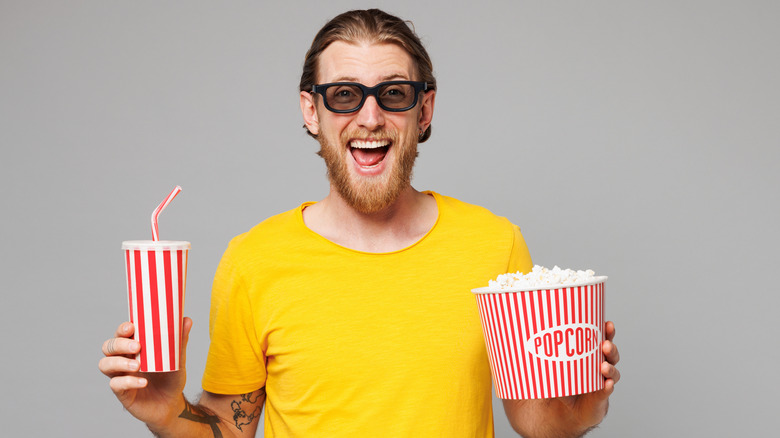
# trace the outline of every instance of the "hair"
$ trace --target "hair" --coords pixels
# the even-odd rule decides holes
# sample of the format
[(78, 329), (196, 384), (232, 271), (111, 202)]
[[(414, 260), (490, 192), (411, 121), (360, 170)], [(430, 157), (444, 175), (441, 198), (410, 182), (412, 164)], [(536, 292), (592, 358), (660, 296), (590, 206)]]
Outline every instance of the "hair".
[[(316, 35), (305, 57), (300, 83), (300, 91), (310, 91), (313, 85), (317, 84), (317, 71), (319, 56), (330, 44), (336, 41), (343, 41), (349, 43), (367, 42), (372, 43), (390, 43), (398, 45), (410, 54), (417, 70), (417, 80), (426, 82), (429, 89), (436, 89), (436, 82), (433, 72), (433, 66), (430, 58), (420, 39), (413, 30), (412, 24), (378, 9), (354, 10), (343, 13), (330, 20)], [(420, 138), (419, 142), (425, 142), (431, 135), (430, 125)], [(316, 138), (317, 137), (306, 130), (309, 134)]]

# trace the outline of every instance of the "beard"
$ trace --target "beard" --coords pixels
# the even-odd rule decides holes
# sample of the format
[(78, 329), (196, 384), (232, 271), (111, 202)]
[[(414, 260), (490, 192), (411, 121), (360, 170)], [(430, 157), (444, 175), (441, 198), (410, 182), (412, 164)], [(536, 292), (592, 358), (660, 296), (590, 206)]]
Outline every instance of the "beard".
[[(381, 131), (369, 133), (365, 132), (345, 131), (341, 136), (339, 144), (335, 145), (330, 143), (322, 132), (318, 137), (321, 147), (318, 154), (325, 160), (329, 181), (342, 198), (354, 209), (365, 214), (378, 212), (394, 203), (402, 191), (411, 185), (411, 180), (414, 163), (418, 155), (417, 146), (417, 138), (413, 135), (409, 136), (403, 143), (399, 143), (397, 132)], [(393, 154), (396, 159), (393, 167), (388, 169), (380, 175), (364, 177), (354, 177), (349, 171), (351, 151), (345, 145), (350, 138), (366, 138), (369, 137), (390, 139), (391, 144), (383, 160), (390, 159)]]

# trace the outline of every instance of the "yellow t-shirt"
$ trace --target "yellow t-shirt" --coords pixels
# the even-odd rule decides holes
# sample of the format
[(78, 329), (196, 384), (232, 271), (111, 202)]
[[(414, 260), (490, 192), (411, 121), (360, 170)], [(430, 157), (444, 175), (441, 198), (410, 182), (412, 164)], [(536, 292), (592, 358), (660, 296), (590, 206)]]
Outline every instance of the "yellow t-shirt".
[(436, 224), (421, 240), (403, 250), (387, 253), (367, 253), (341, 247), (306, 228), (301, 211), (311, 203), (270, 218), (231, 241), (214, 279), (210, 320), (211, 343), (203, 381), (204, 390), (221, 394), (242, 394), (266, 387), (265, 435), (272, 437), (378, 437), (493, 437), (490, 372), (476, 302), (470, 289), (483, 286), (500, 273), (531, 270), (532, 262), (519, 228), (485, 209), (428, 191), (436, 200), (439, 212)]

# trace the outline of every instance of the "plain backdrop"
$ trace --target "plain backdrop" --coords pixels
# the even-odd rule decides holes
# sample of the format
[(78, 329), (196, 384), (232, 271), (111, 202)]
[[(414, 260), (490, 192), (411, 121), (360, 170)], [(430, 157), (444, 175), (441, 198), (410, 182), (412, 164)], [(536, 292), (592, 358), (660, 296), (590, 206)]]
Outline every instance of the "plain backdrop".
[[(149, 214), (177, 183), (185, 189), (160, 217), (161, 238), (192, 241), (185, 313), (194, 319), (189, 352), (187, 397), (197, 397), (207, 352), (210, 285), (216, 266), (230, 238), (272, 215), (327, 195), (327, 182), (317, 143), (303, 133), (297, 88), (303, 57), (316, 31), (332, 16), (349, 9), (378, 6), (411, 21), (432, 55), (438, 86), (432, 140), (422, 145), (412, 184), (486, 207), (520, 225), (536, 264), (591, 269), (607, 276), (607, 318), (616, 321), (622, 379), (612, 397), (609, 415), (592, 437), (764, 436), (776, 430), (778, 379), (778, 272), (780, 160), (780, 3), (773, 1), (504, 1), (457, 2), (404, 0), (367, 2), (53, 1), (0, 0), (0, 188), (1, 192), (0, 421), (3, 436), (110, 437), (150, 436), (145, 427), (122, 410), (97, 367), (101, 345), (127, 317), (121, 240), (150, 239)], [(497, 436), (513, 436), (497, 402)]]

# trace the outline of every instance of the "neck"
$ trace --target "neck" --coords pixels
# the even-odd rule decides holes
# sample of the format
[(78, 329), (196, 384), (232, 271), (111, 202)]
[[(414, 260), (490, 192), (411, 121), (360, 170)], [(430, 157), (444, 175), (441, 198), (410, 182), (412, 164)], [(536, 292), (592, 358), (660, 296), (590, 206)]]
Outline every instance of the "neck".
[(420, 192), (409, 186), (402, 191), (394, 202), (377, 212), (367, 213), (356, 210), (345, 201), (332, 186), (326, 198), (304, 210), (304, 223), (313, 231), (331, 241), (345, 247), (366, 252), (389, 252), (399, 250), (409, 246), (421, 239), (434, 225), (438, 216), (438, 209), (433, 197)]

